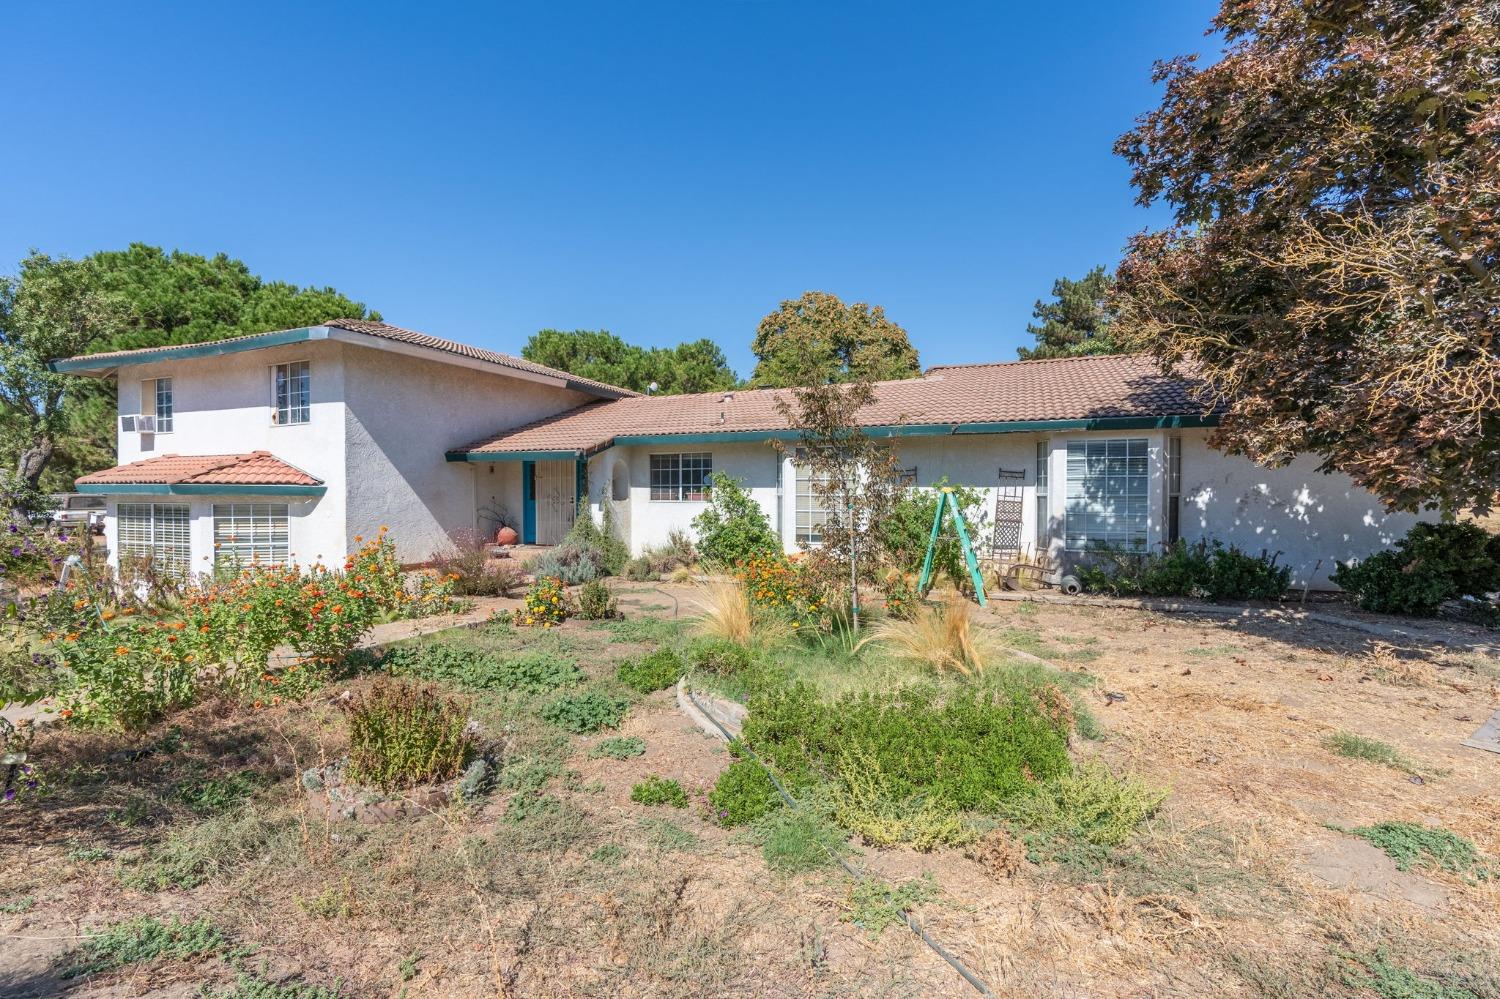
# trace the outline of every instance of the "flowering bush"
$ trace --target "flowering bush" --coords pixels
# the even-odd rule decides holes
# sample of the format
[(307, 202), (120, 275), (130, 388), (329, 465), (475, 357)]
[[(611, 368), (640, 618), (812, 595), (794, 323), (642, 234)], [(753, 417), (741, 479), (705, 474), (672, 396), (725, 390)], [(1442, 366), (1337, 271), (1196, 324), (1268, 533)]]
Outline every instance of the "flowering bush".
[(64, 560), (69, 554), (82, 554), (84, 539), (83, 535), (64, 532), (53, 534), (43, 528), (19, 524), (12, 520), (0, 534), (0, 583), (7, 583), (18, 588), (24, 585), (55, 581)]
[(766, 612), (789, 616), (798, 627), (820, 623), (827, 616), (827, 603), (805, 563), (795, 562), (781, 555), (772, 555), (743, 560), (735, 565), (735, 576), (743, 585), (756, 613)]
[[(186, 587), (175, 607), (138, 608), (112, 603), (84, 577), (33, 602), (28, 611), (33, 626), (50, 645), (66, 675), (59, 691), (63, 718), (140, 728), (165, 712), (192, 702), (205, 689), (246, 698), (259, 707), (301, 697), (315, 688), (377, 621), (443, 611), (452, 608), (451, 579), (424, 574), (409, 590), (396, 561), (394, 546), (383, 527), (375, 538), (361, 545), (338, 570), (317, 564), (308, 569), (256, 563)], [(286, 645), (295, 654), (289, 663), (271, 665), (273, 651)]]
[(896, 569), (891, 569), (883, 575), (880, 581), (880, 589), (885, 599), (886, 610), (890, 616), (909, 620), (914, 616), (920, 605), (920, 595), (917, 588), (917, 580), (914, 574)]
[(540, 577), (525, 595), (523, 612), (513, 622), (519, 625), (549, 628), (566, 620), (572, 614), (572, 605), (560, 579), (553, 577)]

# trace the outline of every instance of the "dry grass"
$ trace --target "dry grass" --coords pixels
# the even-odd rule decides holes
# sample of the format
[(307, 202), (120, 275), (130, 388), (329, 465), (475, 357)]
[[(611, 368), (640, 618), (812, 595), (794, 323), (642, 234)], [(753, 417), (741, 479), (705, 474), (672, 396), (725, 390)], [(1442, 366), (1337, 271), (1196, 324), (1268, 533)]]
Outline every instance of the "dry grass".
[(705, 584), (691, 599), (705, 612), (696, 620), (695, 631), (700, 635), (729, 641), (745, 647), (774, 645), (790, 637), (793, 629), (790, 623), (778, 618), (755, 614), (746, 589), (739, 582), (716, 581)]
[(983, 672), (987, 658), (994, 650), (990, 641), (975, 628), (971, 605), (966, 599), (948, 599), (939, 607), (921, 606), (910, 619), (887, 618), (875, 625), (868, 636), (858, 644), (857, 649), (873, 642), (883, 645), (894, 657), (924, 664), (939, 672), (953, 671), (968, 676)]

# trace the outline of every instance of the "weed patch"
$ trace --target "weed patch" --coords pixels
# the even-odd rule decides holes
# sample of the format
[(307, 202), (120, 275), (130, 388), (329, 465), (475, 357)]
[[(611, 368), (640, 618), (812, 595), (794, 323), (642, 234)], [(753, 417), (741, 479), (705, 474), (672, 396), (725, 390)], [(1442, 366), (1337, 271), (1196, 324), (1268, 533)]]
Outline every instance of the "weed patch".
[(683, 828), (670, 820), (657, 818), (641, 819), (640, 826), (646, 834), (648, 843), (655, 849), (664, 852), (672, 852), (692, 850), (698, 846), (699, 838), (692, 832)]
[(1398, 870), (1409, 871), (1414, 867), (1447, 872), (1466, 879), (1488, 880), (1495, 872), (1483, 859), (1472, 842), (1445, 829), (1406, 822), (1392, 821), (1350, 829), (1334, 826), (1329, 827), (1360, 838), (1380, 849), (1393, 859)]
[(608, 758), (618, 760), (623, 760), (638, 757), (644, 754), (646, 748), (644, 740), (637, 737), (611, 737), (602, 740), (590, 749), (589, 758)]
[(157, 892), (175, 888), (188, 889), (199, 885), (238, 863), (273, 852), (284, 841), (289, 838), (294, 828), (292, 820), (285, 816), (269, 817), (252, 805), (199, 823), (173, 829), (163, 843), (151, 849), (145, 857), (121, 869), (119, 876), (124, 886), (142, 891)]
[(630, 798), (634, 802), (650, 806), (668, 806), (676, 808), (686, 808), (688, 803), (688, 797), (686, 792), (678, 781), (650, 774), (646, 779), (633, 787)]
[(1457, 976), (1421, 974), (1392, 959), (1388, 949), (1382, 947), (1365, 953), (1340, 952), (1336, 954), (1341, 963), (1341, 983), (1350, 988), (1366, 990), (1380, 999), (1480, 999), (1481, 994), (1490, 994), (1496, 984), (1493, 980), (1480, 986), (1486, 990), (1482, 993)]
[(260, 974), (240, 972), (232, 986), (228, 990), (205, 991), (204, 995), (213, 999), (344, 999), (344, 994), (337, 984), (332, 987), (317, 986), (294, 980), (281, 983), (274, 982)]
[(1114, 846), (1124, 842), (1137, 827), (1159, 807), (1168, 793), (1131, 776), (1117, 777), (1102, 762), (1090, 761), (1078, 765), (1072, 772), (1056, 776), (1026, 793), (1009, 799), (1003, 811), (1006, 816), (1026, 828), (1044, 833), (1074, 837), (1097, 846)]
[(249, 798), (262, 782), (258, 777), (245, 773), (234, 773), (220, 777), (182, 781), (174, 788), (173, 797), (199, 815), (212, 815), (221, 813), (236, 807)]
[(759, 844), (768, 867), (782, 873), (799, 873), (835, 865), (839, 858), (849, 855), (852, 851), (848, 844), (846, 833), (826, 815), (810, 805), (791, 809), (778, 809), (763, 816), (750, 825), (747, 833), (751, 841)]
[(863, 878), (852, 882), (849, 889), (847, 908), (840, 918), (864, 929), (874, 939), (888, 927), (902, 921), (902, 914), (914, 907), (934, 900), (938, 895), (938, 887), (929, 875), (921, 879), (909, 880), (898, 886), (890, 887), (877, 878)]
[(606, 728), (613, 729), (618, 727), (628, 708), (628, 702), (622, 698), (611, 697), (597, 691), (585, 691), (578, 694), (563, 695), (543, 706), (540, 713), (543, 719), (573, 734), (589, 734)]
[(142, 962), (164, 959), (183, 959), (220, 952), (227, 946), (227, 941), (207, 919), (183, 922), (175, 916), (166, 922), (150, 917), (142, 917), (115, 924), (100, 930), (90, 932), (85, 943), (69, 955), (60, 977), (72, 978)]
[(583, 679), (583, 674), (573, 659), (547, 649), (539, 649), (511, 657), (501, 658), (487, 652), (442, 642), (400, 646), (387, 650), (380, 662), (393, 674), (426, 680), (449, 682), (475, 690), (515, 692), (537, 694), (575, 685)]
[(624, 685), (641, 694), (647, 694), (674, 684), (687, 669), (681, 658), (670, 649), (660, 649), (638, 660), (626, 661), (618, 666), (617, 677)]
[(1381, 741), (1341, 731), (1326, 737), (1323, 741), (1324, 747), (1340, 756), (1380, 764), (1408, 774), (1419, 774), (1419, 768), (1415, 762), (1388, 744)]

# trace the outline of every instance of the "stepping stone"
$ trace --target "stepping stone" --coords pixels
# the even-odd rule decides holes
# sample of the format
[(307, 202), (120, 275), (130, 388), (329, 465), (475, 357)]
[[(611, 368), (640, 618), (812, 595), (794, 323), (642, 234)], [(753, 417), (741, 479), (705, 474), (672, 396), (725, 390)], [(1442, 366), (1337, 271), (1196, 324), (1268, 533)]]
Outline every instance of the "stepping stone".
[(1462, 745), (1495, 753), (1500, 753), (1500, 711), (1496, 711), (1484, 725), (1469, 738), (1463, 741)]

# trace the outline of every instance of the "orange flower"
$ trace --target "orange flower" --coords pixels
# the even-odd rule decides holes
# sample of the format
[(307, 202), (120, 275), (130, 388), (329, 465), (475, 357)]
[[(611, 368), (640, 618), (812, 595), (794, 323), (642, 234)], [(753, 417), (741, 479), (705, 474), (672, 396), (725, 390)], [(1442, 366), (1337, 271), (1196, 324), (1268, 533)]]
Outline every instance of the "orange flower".
[(60, 716), (65, 719), (72, 717), (74, 713), (71, 709), (64, 708), (59, 712)]
[(80, 637), (78, 633), (70, 633), (65, 637), (65, 641), (70, 642), (76, 642)]
[(115, 654), (120, 657), (128, 655), (130, 651), (128, 647), (122, 646), (118, 646), (115, 650)]

